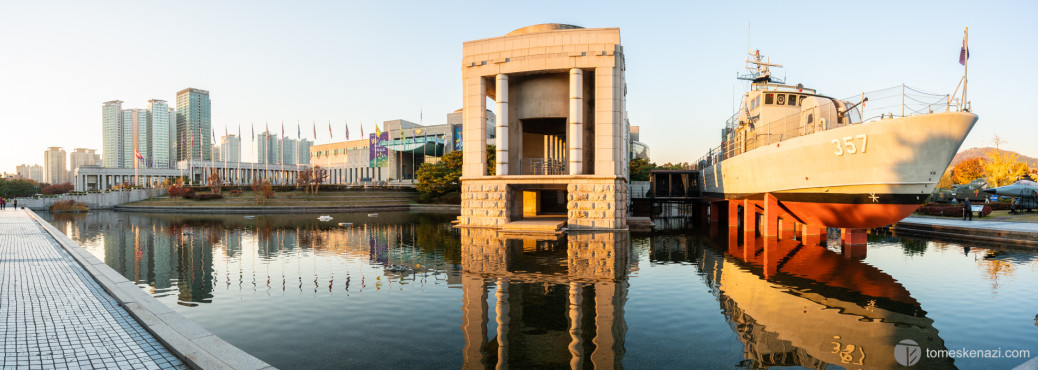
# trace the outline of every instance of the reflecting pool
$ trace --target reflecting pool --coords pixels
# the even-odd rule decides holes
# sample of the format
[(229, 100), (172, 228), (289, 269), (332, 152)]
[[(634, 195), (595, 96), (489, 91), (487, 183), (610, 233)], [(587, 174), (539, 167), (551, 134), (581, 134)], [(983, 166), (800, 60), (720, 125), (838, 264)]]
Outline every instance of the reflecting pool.
[[(100, 211), (78, 216), (41, 215), (100, 259), (164, 303), (229, 342), (279, 368), (525, 368), (711, 368), (791, 366), (809, 368), (894, 368), (907, 359), (895, 352), (909, 339), (918, 345), (916, 368), (1006, 368), (1022, 364), (1027, 358), (1010, 358), (1008, 351), (1025, 350), (1038, 357), (1038, 262), (1035, 251), (869, 234), (867, 249), (803, 245), (795, 240), (729, 238), (728, 229), (667, 234), (571, 233), (555, 239), (504, 235), (485, 229), (453, 229), (454, 215), (409, 213), (333, 214), (331, 222), (320, 222), (317, 215), (203, 215), (142, 214)], [(930, 350), (1001, 350), (1001, 358), (926, 357)]]

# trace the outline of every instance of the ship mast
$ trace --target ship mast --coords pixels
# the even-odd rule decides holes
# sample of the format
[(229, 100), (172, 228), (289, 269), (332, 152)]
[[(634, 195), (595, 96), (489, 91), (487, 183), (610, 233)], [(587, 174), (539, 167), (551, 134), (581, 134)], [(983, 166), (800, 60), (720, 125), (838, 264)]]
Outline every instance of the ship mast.
[(737, 76), (738, 79), (752, 81), (755, 83), (776, 83), (781, 84), (785, 82), (771, 75), (770, 67), (782, 67), (782, 65), (770, 63), (770, 58), (766, 61), (764, 61), (758, 49), (750, 49), (748, 53), (748, 57), (746, 61), (746, 69), (750, 72), (747, 74)]

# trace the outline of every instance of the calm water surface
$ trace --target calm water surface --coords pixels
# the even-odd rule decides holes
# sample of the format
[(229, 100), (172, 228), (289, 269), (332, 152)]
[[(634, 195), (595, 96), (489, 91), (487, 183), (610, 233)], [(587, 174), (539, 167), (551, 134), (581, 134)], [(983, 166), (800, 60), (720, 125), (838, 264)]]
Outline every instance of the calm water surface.
[[(510, 239), (488, 231), (451, 229), (452, 215), (403, 213), (333, 214), (333, 222), (318, 222), (317, 215), (207, 216), (98, 212), (68, 218), (45, 215), (54, 225), (150, 294), (225, 340), (279, 368), (422, 368), (495, 367), (500, 363), (515, 368), (547, 367), (708, 368), (795, 366), (810, 368), (898, 368), (893, 346), (909, 338), (925, 349), (1026, 350), (1038, 357), (1038, 264), (1034, 251), (871, 235), (867, 249), (842, 251), (839, 247), (805, 246), (795, 242), (754, 240), (746, 247), (723, 231), (683, 234), (572, 233), (558, 240)], [(1011, 368), (1026, 358), (978, 358), (932, 359), (923, 357), (917, 368)]]

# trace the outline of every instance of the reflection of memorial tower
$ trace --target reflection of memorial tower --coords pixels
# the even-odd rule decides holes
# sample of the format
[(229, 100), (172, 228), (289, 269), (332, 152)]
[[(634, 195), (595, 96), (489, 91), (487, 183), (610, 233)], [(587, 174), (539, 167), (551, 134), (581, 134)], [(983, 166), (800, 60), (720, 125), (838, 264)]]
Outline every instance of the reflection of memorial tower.
[[(462, 205), (461, 226), (505, 227), (508, 223), (538, 216), (553, 216), (565, 221), (570, 229), (625, 229), (629, 130), (625, 118), (625, 63), (619, 28), (586, 28), (560, 24), (542, 24), (521, 28), (504, 36), (464, 42), (462, 66), (464, 90)], [(494, 175), (488, 175), (486, 150), (486, 97), (496, 100), (496, 163)]]
[[(492, 229), (462, 229), (462, 246), (463, 330), (466, 341), (464, 352), (464, 368), (483, 368), (503, 365), (520, 368), (543, 367), (583, 367), (589, 364), (599, 368), (621, 368), (626, 330), (623, 309), (627, 294), (628, 257), (630, 245), (627, 233), (591, 233), (570, 235), (561, 240), (504, 240)], [(494, 324), (497, 328), (492, 336), (487, 333), (489, 321), (488, 288), (492, 285), (495, 290)]]

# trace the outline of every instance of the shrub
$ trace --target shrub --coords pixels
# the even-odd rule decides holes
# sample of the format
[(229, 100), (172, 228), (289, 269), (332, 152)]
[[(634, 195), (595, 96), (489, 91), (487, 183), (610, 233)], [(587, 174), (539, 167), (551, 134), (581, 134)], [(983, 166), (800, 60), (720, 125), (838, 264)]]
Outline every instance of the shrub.
[[(919, 208), (916, 212), (920, 214), (934, 216), (957, 217), (963, 217), (963, 205), (928, 205)], [(992, 207), (989, 205), (984, 205), (983, 210), (981, 211), (979, 216), (988, 216), (992, 211)]]
[(83, 203), (77, 202), (73, 200), (62, 200), (54, 203), (49, 207), (49, 211), (53, 213), (72, 212), (85, 212), (89, 211), (88, 207)]
[(175, 200), (177, 197), (181, 197), (190, 199), (194, 196), (195, 192), (194, 190), (188, 187), (179, 184), (177, 185), (173, 185), (168, 188), (168, 192), (169, 196)]
[(66, 183), (62, 184), (55, 184), (46, 186), (42, 189), (42, 193), (47, 195), (68, 193), (74, 189), (74, 186), (70, 183)]
[(235, 196), (239, 196), (242, 194), (242, 190), (239, 188), (235, 188), (230, 190), (230, 195)]
[(221, 199), (223, 198), (222, 194), (218, 193), (196, 193), (191, 196), (187, 198), (199, 201), (212, 200)]

